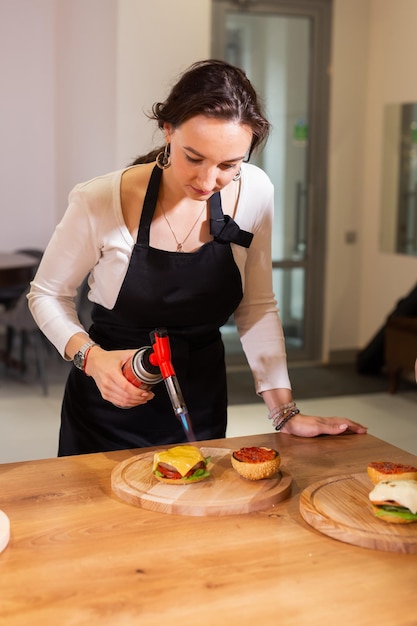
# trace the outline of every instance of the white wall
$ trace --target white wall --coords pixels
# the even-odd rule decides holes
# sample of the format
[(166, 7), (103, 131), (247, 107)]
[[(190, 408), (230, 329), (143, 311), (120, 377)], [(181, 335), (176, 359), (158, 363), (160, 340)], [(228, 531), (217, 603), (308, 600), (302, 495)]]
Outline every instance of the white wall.
[(55, 164), (54, 157), (54, 147), (55, 81), (54, 0), (0, 0), (0, 7), (0, 181), (1, 187), (0, 218), (0, 250), (6, 250), (22, 247), (43, 245), (54, 219)]
[(117, 3), (113, 0), (60, 0), (54, 3), (56, 16), (55, 23), (55, 114), (53, 126), (55, 130), (55, 166), (56, 170), (55, 221), (64, 213), (69, 190), (77, 183), (115, 168), (116, 113), (117, 41)]
[(210, 57), (211, 27), (211, 0), (119, 0), (118, 28), (117, 87), (117, 123), (116, 156), (117, 162), (123, 165), (131, 161), (136, 156), (164, 143), (163, 137), (155, 132), (155, 123), (150, 121), (146, 116), (154, 102), (163, 100), (181, 72), (193, 62)]
[[(324, 356), (333, 351), (364, 346), (381, 326), (398, 300), (413, 288), (417, 280), (417, 258), (384, 253), (380, 249), (381, 177), (382, 173), (383, 115), (384, 106), (389, 103), (417, 101), (417, 82), (415, 78), (415, 60), (417, 53), (417, 40), (413, 29), (417, 19), (417, 1), (411, 0), (334, 0), (329, 155), (328, 249), (327, 254)], [(358, 232), (358, 242), (354, 245), (345, 243), (345, 234), (350, 231)]]
[[(163, 99), (172, 81), (189, 64), (210, 54), (211, 0), (21, 0), (0, 0), (0, 60), (1, 68), (0, 131), (0, 165), (2, 192), (0, 232), (0, 250), (29, 246), (45, 246), (57, 221), (63, 214), (69, 189), (77, 182), (125, 164), (156, 142), (153, 124), (143, 115), (156, 100)], [(331, 351), (363, 346), (379, 327), (397, 299), (409, 291), (417, 278), (417, 259), (383, 253), (378, 250), (383, 106), (390, 102), (417, 101), (417, 83), (414, 79), (417, 48), (414, 26), (417, 22), (417, 1), (409, 0), (334, 0), (329, 159), (329, 210), (324, 343), (324, 357)], [(358, 232), (358, 244), (349, 246), (344, 239), (348, 231)]]
[(417, 19), (417, 2), (413, 0), (371, 0), (371, 13), (369, 37), (368, 82), (366, 105), (366, 120), (364, 142), (364, 172), (362, 190), (362, 270), (360, 290), (357, 297), (361, 304), (360, 311), (359, 341), (364, 342), (393, 307), (396, 301), (411, 290), (417, 282), (417, 258), (380, 252), (381, 178), (382, 174), (383, 116), (384, 106), (389, 103), (417, 102), (417, 86), (415, 61), (417, 56), (417, 41), (415, 30)]
[(0, 0), (0, 53), (1, 75), (0, 122), (0, 177), (2, 188), (0, 250), (9, 250), (22, 247), (44, 247), (65, 210), (68, 193), (75, 183), (123, 166), (139, 153), (146, 151), (152, 143), (154, 127), (144, 114), (156, 100), (163, 98), (171, 80), (193, 61), (209, 57), (211, 8), (210, 0), (61, 0)]
[[(364, 242), (361, 229), (363, 172), (364, 168), (364, 138), (366, 106), (368, 37), (370, 16), (368, 0), (335, 0), (333, 14), (333, 36), (332, 41), (330, 115), (328, 172), (328, 231), (327, 236), (324, 352), (325, 358), (329, 351), (351, 348), (358, 344), (358, 328), (360, 312), (359, 292), (360, 288), (361, 260), (360, 251)], [(346, 245), (345, 238), (348, 231), (357, 232), (359, 241), (355, 244)]]

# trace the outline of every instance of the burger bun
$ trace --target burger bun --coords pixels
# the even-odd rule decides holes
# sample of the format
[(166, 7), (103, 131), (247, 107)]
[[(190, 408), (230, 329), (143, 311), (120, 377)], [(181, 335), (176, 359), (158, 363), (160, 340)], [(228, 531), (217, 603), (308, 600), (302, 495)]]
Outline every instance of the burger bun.
[[(243, 477), (249, 480), (260, 480), (272, 477), (278, 471), (281, 462), (281, 458), (278, 451), (268, 448), (263, 447), (259, 448), (253, 447), (254, 448), (241, 449), (232, 453), (231, 459), (231, 463), (234, 469)], [(253, 458), (249, 461), (241, 460), (243, 451), (250, 450)], [(265, 457), (273, 457), (266, 460), (261, 460)], [(260, 457), (258, 462), (255, 457)]]
[(412, 466), (403, 464), (386, 461), (376, 461), (368, 464), (367, 469), (368, 476), (373, 484), (377, 484), (383, 480), (417, 480), (417, 468)]

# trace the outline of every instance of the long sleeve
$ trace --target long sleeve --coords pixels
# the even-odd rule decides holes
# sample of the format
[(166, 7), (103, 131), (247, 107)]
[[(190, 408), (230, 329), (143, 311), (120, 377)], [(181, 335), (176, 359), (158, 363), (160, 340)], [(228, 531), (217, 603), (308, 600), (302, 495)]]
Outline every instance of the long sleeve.
[(89, 273), (90, 299), (110, 308), (114, 305), (129, 262), (133, 241), (123, 221), (120, 204), (120, 171), (76, 186), (69, 195), (69, 204), (63, 218), (57, 227), (46, 249), (37, 273), (32, 283), (28, 298), (30, 310), (41, 330), (55, 346), (62, 356), (65, 356), (65, 346), (73, 334), (84, 330), (78, 318), (75, 301), (78, 287)]
[(241, 205), (236, 217), (239, 226), (254, 233), (252, 244), (247, 250), (234, 248), (235, 258), (241, 270), (244, 289), (243, 298), (234, 316), (241, 342), (253, 374), (257, 393), (270, 389), (281, 388), (292, 389), (288, 375), (284, 335), (272, 286), (271, 237), (274, 207), (273, 186), (266, 174), (254, 166), (246, 166), (245, 171), (247, 178), (242, 189)]

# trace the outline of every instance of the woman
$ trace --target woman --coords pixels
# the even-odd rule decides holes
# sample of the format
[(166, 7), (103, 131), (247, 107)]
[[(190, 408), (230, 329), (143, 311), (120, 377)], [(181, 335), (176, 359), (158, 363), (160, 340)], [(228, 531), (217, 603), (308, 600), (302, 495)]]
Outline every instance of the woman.
[[(271, 227), (273, 212), (273, 187), (265, 172), (247, 163), (253, 151), (265, 141), (270, 130), (252, 86), (242, 71), (219, 60), (197, 62), (182, 76), (165, 101), (154, 105), (152, 115), (164, 135), (165, 145), (127, 168), (76, 186), (69, 196), (69, 207), (48, 246), (29, 294), (30, 309), (41, 329), (66, 359), (74, 359), (63, 399), (59, 455), (66, 455), (183, 442), (184, 436), (180, 422), (176, 420), (163, 383), (146, 392), (127, 381), (121, 369), (138, 347), (149, 345), (149, 333), (155, 328), (166, 327), (170, 338), (173, 364), (187, 405), (197, 440), (224, 437), (226, 429), (227, 397), (224, 349), (219, 329), (233, 314), (258, 392), (269, 408), (269, 417), (277, 430), (302, 436), (350, 432), (363, 433), (367, 429), (351, 420), (301, 415), (293, 401), (287, 370), (284, 340), (272, 289), (271, 262)], [(88, 334), (78, 321), (74, 301), (78, 287), (88, 273), (93, 322)]]

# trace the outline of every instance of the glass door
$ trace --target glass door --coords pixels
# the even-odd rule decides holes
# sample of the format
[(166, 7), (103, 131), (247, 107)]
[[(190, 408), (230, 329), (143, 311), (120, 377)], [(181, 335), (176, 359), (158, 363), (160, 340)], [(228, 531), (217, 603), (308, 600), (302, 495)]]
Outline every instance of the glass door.
[(417, 104), (412, 103), (410, 104), (404, 104), (401, 109), (401, 140), (399, 148), (400, 152), (400, 168), (398, 198), (397, 252), (404, 254), (413, 255), (417, 255)]
[[(324, 262), (328, 78), (328, 46), (330, 22), (330, 3), (322, 0), (307, 0), (297, 3), (279, 0), (213, 0), (213, 57), (222, 58), (244, 69), (265, 103), (266, 112), (273, 129), (268, 144), (252, 161), (267, 172), (275, 187), (275, 212), (273, 236), (273, 282), (285, 334), (288, 355), (291, 360), (321, 360), (322, 315), (324, 284), (323, 268)], [(227, 328), (224, 333), (229, 333), (229, 341), (225, 341), (227, 350), (234, 350), (230, 338), (233, 328)]]

